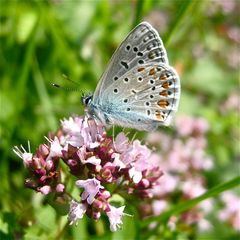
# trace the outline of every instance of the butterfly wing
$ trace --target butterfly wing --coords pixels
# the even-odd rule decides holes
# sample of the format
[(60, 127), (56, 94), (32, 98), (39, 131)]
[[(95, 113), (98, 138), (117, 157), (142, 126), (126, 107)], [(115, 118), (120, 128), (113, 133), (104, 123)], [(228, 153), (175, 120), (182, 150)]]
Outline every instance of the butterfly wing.
[(105, 113), (105, 116), (108, 120), (110, 124), (150, 131), (155, 129), (160, 125), (169, 125), (172, 118), (178, 107), (180, 95), (180, 81), (176, 72), (172, 67), (165, 64), (146, 64), (141, 66), (136, 66), (106, 88), (103, 95), (101, 97), (101, 102), (99, 106), (99, 110)]
[(113, 55), (108, 66), (106, 70), (102, 76), (99, 82), (93, 97), (93, 101), (100, 97), (105, 89), (115, 81), (122, 77), (125, 74), (133, 68), (138, 65), (148, 64), (163, 63), (168, 64), (168, 60), (167, 56), (166, 51), (160, 38), (157, 32), (150, 24), (146, 22), (142, 22), (132, 30)]

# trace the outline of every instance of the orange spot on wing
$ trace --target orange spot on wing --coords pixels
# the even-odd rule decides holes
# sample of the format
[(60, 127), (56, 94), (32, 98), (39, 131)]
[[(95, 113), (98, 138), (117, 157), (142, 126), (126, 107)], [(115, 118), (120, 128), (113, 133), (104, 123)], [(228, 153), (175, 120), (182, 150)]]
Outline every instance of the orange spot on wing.
[(168, 106), (168, 102), (164, 100), (159, 100), (157, 104), (162, 108), (166, 108)]
[(168, 96), (168, 92), (167, 91), (163, 91), (159, 93), (161, 96), (167, 97)]
[(162, 85), (162, 87), (166, 89), (169, 88), (169, 83), (168, 82), (164, 82)]
[(138, 72), (140, 72), (144, 70), (146, 68), (142, 67), (140, 68), (138, 68)]
[(150, 68), (149, 75), (153, 75), (157, 72), (156, 71), (153, 67), (151, 70)]
[(167, 78), (166, 74), (162, 74), (159, 79), (162, 80), (166, 80)]
[(160, 111), (156, 111), (155, 115), (157, 120), (162, 120), (163, 119)]

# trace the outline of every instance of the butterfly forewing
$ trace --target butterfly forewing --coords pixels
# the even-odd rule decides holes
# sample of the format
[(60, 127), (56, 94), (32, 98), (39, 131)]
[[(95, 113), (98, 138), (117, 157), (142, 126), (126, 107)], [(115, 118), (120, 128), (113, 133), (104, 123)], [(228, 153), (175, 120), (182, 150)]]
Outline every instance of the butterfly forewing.
[(151, 25), (144, 21), (133, 29), (115, 52), (110, 61), (106, 70), (102, 76), (93, 97), (94, 101), (100, 100), (98, 98), (108, 86), (119, 79), (125, 74), (138, 65), (142, 66), (146, 64), (163, 63), (168, 64), (168, 60), (166, 52), (161, 39), (156, 31)]
[(178, 76), (174, 69), (169, 65), (166, 52), (158, 33), (154, 30), (150, 24), (143, 22), (133, 29), (114, 54), (105, 72), (101, 78), (93, 97), (90, 109), (91, 114), (95, 116), (106, 125), (116, 125), (150, 131), (155, 129), (160, 125), (169, 125), (174, 112), (176, 112), (178, 107), (180, 95), (180, 81)]

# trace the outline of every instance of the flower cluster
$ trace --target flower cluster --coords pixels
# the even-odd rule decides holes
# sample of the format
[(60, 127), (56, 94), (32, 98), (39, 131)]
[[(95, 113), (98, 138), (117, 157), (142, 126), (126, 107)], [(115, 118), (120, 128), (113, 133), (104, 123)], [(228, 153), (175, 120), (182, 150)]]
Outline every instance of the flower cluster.
[(236, 195), (232, 192), (224, 192), (221, 197), (222, 202), (224, 203), (224, 207), (219, 213), (219, 219), (225, 222), (228, 222), (235, 230), (240, 231), (240, 210), (239, 205), (240, 201), (240, 197)]
[[(143, 203), (142, 206), (143, 211), (142, 212), (145, 216), (154, 215), (159, 215), (165, 210), (173, 204), (186, 200), (194, 198), (202, 194), (206, 191), (206, 186), (205, 179), (202, 172), (210, 170), (213, 165), (212, 159), (204, 153), (207, 144), (205, 135), (209, 127), (208, 122), (202, 118), (194, 118), (187, 116), (181, 116), (176, 119), (176, 131), (173, 138), (161, 132), (150, 133), (148, 136), (148, 142), (161, 151), (161, 155), (156, 154), (152, 155), (156, 164), (160, 165), (164, 172), (164, 177), (158, 180), (152, 191), (155, 200), (153, 202), (150, 206)], [(171, 229), (182, 228), (185, 223), (185, 226), (197, 225), (200, 230), (207, 230), (210, 226), (209, 222), (204, 218), (212, 208), (212, 204), (210, 200), (206, 200), (192, 209), (181, 214), (179, 218), (172, 216), (168, 224)]]
[[(56, 194), (56, 196), (71, 196), (61, 176), (68, 174), (68, 180), (71, 175), (73, 179), (77, 179), (75, 183), (76, 187), (81, 189), (79, 200), (72, 197), (65, 198), (69, 203), (70, 207), (68, 216), (70, 224), (74, 224), (86, 214), (90, 218), (98, 220), (104, 212), (109, 218), (111, 231), (116, 231), (122, 222), (122, 216), (125, 215), (124, 210), (125, 206), (116, 207), (111, 204), (112, 196), (118, 194), (124, 196), (131, 195), (140, 199), (148, 199), (153, 196), (152, 191), (153, 187), (162, 175), (159, 165), (152, 161), (152, 153), (148, 148), (137, 140), (130, 142), (124, 133), (120, 133), (116, 136), (115, 140), (107, 135), (104, 128), (94, 120), (80, 117), (73, 117), (62, 121), (62, 126), (56, 134), (50, 134), (47, 144), (41, 144), (35, 154), (31, 153), (30, 148), (27, 152), (21, 145), (21, 149), (15, 146), (14, 151), (19, 157), (23, 159), (24, 164), (30, 173), (31, 177), (25, 181), (25, 185), (30, 188), (45, 195), (52, 194)], [(68, 167), (69, 171), (66, 173), (60, 166), (62, 160)]]

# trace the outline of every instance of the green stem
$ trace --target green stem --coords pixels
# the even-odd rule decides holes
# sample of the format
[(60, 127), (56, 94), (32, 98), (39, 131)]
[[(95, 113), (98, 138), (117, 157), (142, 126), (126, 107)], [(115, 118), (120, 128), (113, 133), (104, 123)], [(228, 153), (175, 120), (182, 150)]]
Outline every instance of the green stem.
[(177, 29), (178, 29), (183, 20), (192, 10), (195, 5), (196, 8), (196, 4), (198, 4), (202, 1), (198, 1), (192, 0), (193, 1), (187, 0), (181, 0), (183, 1), (179, 1), (180, 5), (180, 9), (176, 18), (173, 22), (169, 29), (170, 29), (167, 34), (165, 38), (165, 44), (166, 48), (168, 46), (170, 42), (172, 37)]
[(143, 10), (144, 0), (138, 0), (136, 4), (136, 8), (135, 17), (133, 24), (132, 28), (133, 26), (133, 28), (140, 22), (142, 18), (142, 14)]

